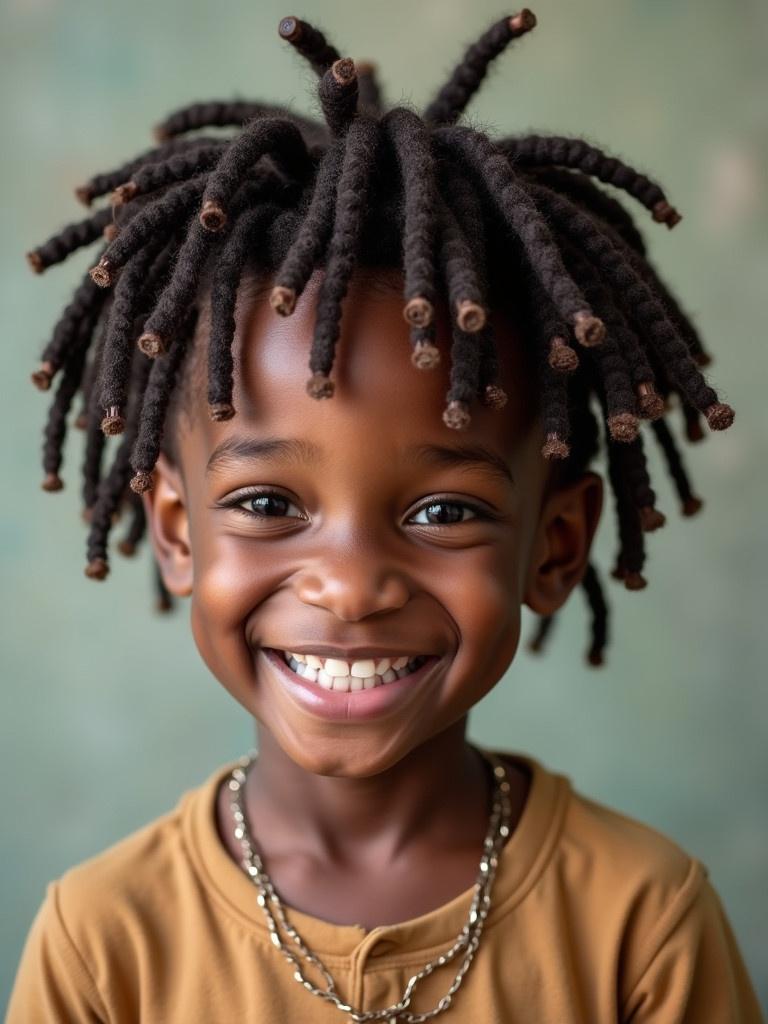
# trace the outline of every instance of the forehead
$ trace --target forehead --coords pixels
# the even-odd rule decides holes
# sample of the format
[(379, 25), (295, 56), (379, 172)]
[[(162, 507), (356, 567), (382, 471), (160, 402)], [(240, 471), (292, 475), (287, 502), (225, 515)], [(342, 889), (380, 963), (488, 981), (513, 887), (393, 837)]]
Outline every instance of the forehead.
[[(500, 380), (510, 399), (503, 410), (490, 410), (477, 401), (471, 407), (472, 423), (461, 432), (447, 427), (441, 419), (451, 381), (451, 333), (448, 307), (442, 301), (436, 305), (436, 343), (442, 355), (438, 368), (423, 371), (412, 366), (409, 327), (403, 317), (403, 276), (397, 269), (364, 269), (354, 272), (345, 297), (331, 377), (336, 388), (331, 399), (312, 399), (305, 390), (310, 373), (309, 361), (324, 271), (315, 270), (290, 317), (280, 317), (267, 302), (272, 281), (265, 277), (244, 284), (238, 304), (234, 347), (235, 375), (234, 403), (238, 415), (226, 423), (213, 424), (202, 414), (206, 389), (195, 372), (193, 429), (211, 450), (224, 438), (234, 436), (297, 436), (328, 444), (370, 447), (372, 456), (385, 457), (385, 452), (418, 440), (446, 444), (483, 442), (501, 454), (510, 453), (531, 430), (536, 410), (531, 391), (532, 380), (522, 340), (505, 310), (490, 311), (500, 366)], [(206, 338), (198, 337), (198, 360), (205, 347)]]

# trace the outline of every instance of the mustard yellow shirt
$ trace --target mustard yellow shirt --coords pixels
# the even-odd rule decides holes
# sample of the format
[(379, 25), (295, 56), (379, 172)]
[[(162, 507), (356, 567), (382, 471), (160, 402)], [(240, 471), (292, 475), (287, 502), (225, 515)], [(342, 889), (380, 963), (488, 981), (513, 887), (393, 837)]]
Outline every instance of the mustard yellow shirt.
[[(525, 754), (510, 753), (533, 773), (529, 796), (517, 826), (500, 857), (491, 908), (477, 954), (450, 1008), (437, 1019), (482, 1024), (761, 1024), (763, 1018), (735, 938), (705, 866), (660, 832), (577, 793), (568, 779)], [(348, 1016), (302, 988), (269, 936), (254, 884), (225, 851), (216, 829), (214, 809), (218, 783), (236, 764), (231, 762), (182, 795), (176, 808), (50, 882), (24, 945), (5, 1024), (88, 1022), (167, 1024), (329, 1024), (348, 1021)], [(397, 1002), (410, 976), (454, 941), (468, 914), (472, 888), (437, 909), (402, 923), (369, 929), (333, 924), (289, 908), (288, 917), (330, 970), (341, 998), (365, 1010)], [(419, 983), (410, 1011), (431, 1010), (452, 983), (459, 961), (455, 960)]]

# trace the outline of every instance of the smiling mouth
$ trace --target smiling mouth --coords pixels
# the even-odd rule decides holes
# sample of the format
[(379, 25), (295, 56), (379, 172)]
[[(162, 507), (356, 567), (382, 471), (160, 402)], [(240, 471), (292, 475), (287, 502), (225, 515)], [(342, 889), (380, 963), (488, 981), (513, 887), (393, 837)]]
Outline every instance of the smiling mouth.
[(430, 657), (425, 655), (411, 657), (375, 658), (352, 661), (293, 653), (289, 651), (275, 651), (296, 675), (327, 690), (346, 692), (376, 688), (406, 677), (417, 671)]

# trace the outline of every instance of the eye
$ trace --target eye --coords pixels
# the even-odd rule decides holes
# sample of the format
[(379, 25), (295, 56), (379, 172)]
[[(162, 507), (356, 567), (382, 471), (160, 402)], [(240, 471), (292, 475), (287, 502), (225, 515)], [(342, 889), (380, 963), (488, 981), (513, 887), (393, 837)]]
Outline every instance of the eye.
[[(273, 491), (252, 491), (252, 492), (234, 497), (231, 501), (226, 502), (226, 507), (234, 509), (248, 516), (258, 518), (306, 518), (288, 497), (279, 492)], [(291, 514), (292, 509), (297, 515)]]
[[(457, 524), (468, 521), (473, 518), (484, 518), (485, 516), (481, 509), (469, 503), (453, 500), (432, 500), (420, 508), (409, 521), (418, 525), (429, 525), (444, 526)], [(468, 518), (463, 515), (467, 512), (472, 513)]]

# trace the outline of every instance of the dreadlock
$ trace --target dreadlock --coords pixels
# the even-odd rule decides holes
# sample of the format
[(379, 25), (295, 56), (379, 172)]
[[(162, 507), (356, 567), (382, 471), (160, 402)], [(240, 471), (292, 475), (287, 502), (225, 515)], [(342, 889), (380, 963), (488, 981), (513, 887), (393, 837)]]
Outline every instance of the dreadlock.
[[(208, 410), (214, 421), (232, 418), (234, 313), (239, 286), (248, 269), (274, 276), (268, 299), (276, 314), (290, 316), (315, 267), (323, 267), (306, 392), (316, 400), (333, 397), (332, 373), (345, 294), (355, 265), (403, 268), (403, 309), (414, 368), (427, 372), (442, 359), (435, 341), (434, 304), (444, 295), (451, 313), (450, 382), (442, 421), (458, 431), (470, 423), (474, 401), (499, 409), (507, 400), (498, 380), (498, 357), (487, 315), (495, 300), (511, 296), (533, 358), (543, 430), (542, 456), (556, 462), (556, 475), (578, 475), (598, 453), (602, 439), (616, 514), (619, 547), (612, 575), (631, 590), (644, 588), (645, 534), (664, 525), (646, 462), (642, 425), (647, 420), (678, 493), (683, 516), (693, 515), (703, 504), (695, 494), (666, 413), (678, 396), (688, 441), (702, 438), (702, 416), (713, 431), (730, 427), (734, 415), (701, 374), (710, 361), (694, 326), (647, 258), (644, 240), (630, 213), (604, 185), (623, 191), (669, 229), (682, 219), (657, 183), (582, 139), (535, 135), (495, 138), (458, 122), (495, 58), (537, 24), (528, 9), (497, 21), (472, 45), (422, 115), (403, 105), (387, 108), (373, 63), (343, 58), (318, 28), (296, 17), (283, 18), (277, 31), (316, 73), (321, 122), (257, 101), (208, 101), (177, 110), (155, 128), (156, 147), (79, 185), (75, 193), (87, 207), (105, 195), (111, 201), (26, 254), (38, 274), (98, 239), (103, 248), (56, 325), (32, 380), (43, 391), (61, 374), (45, 428), (43, 488), (52, 492), (64, 486), (59, 473), (69, 410), (81, 392), (76, 424), (86, 430), (82, 491), (89, 528), (86, 575), (102, 580), (109, 571), (108, 536), (122, 509), (130, 516), (118, 550), (132, 556), (147, 528), (140, 494), (151, 487), (171, 403), (203, 308), (198, 299), (203, 281), (212, 280), (208, 351)], [(608, 611), (597, 568), (590, 562), (581, 583), (592, 615), (587, 662), (601, 665), (608, 634)], [(551, 615), (540, 622), (531, 647), (540, 650), (554, 623)], [(154, 567), (158, 609), (170, 608), (171, 599)], [(105, 444), (106, 435), (121, 435), (114, 449)]]

